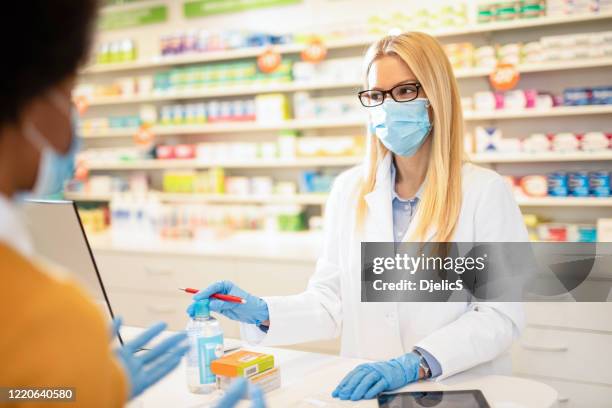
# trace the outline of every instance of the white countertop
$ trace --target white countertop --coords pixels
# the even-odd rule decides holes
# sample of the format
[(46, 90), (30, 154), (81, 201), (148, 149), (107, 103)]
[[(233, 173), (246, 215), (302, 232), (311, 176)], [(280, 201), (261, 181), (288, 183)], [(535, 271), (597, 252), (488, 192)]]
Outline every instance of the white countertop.
[(259, 259), (315, 262), (319, 253), (322, 237), (321, 232), (277, 232), (255, 231), (240, 231), (221, 237), (199, 240), (177, 239), (144, 239), (140, 237), (122, 237), (118, 239), (114, 237), (109, 233), (88, 233), (88, 239), (92, 248), (96, 252), (123, 252), (151, 254), (204, 256), (209, 257), (254, 258)]
[[(338, 407), (373, 408), (378, 406), (376, 400), (368, 400), (356, 402), (342, 401), (332, 398), (331, 393), (344, 376), (353, 368), (364, 361), (323, 354), (303, 352), (279, 348), (257, 347), (246, 347), (251, 350), (274, 354), (276, 366), (281, 368), (282, 387), (266, 395), (267, 408), (281, 407), (286, 408), (334, 408)], [(502, 376), (472, 376), (463, 373), (440, 382), (431, 381), (414, 383), (404, 387), (401, 391), (425, 391), (467, 389), (480, 389), (493, 408), (546, 408), (555, 406), (558, 396), (556, 391), (549, 386), (535, 381), (516, 377)], [(182, 364), (168, 376), (129, 404), (129, 408), (184, 407), (194, 408), (210, 406), (220, 395), (220, 391), (210, 395), (196, 395), (187, 391), (185, 369)], [(236, 345), (236, 340), (226, 339), (226, 344)], [(238, 407), (249, 407), (248, 401)]]

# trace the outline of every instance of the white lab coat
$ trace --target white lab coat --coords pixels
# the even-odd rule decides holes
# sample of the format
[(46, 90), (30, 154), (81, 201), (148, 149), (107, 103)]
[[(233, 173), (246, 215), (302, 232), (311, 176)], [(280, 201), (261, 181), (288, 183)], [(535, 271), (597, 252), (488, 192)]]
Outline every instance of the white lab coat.
[[(427, 351), (437, 359), (442, 369), (441, 379), (474, 367), (473, 373), (508, 373), (510, 366), (508, 350), (512, 342), (521, 332), (524, 322), (522, 306), (518, 303), (361, 303), (360, 245), (362, 241), (393, 242), (393, 230), (390, 168), (392, 156), (388, 153), (377, 169), (377, 180), (374, 190), (366, 196), (368, 212), (362, 232), (356, 232), (356, 219), (355, 214), (357, 187), (363, 168), (359, 166), (342, 173), (335, 182), (327, 204), (323, 248), (314, 273), (303, 294), (264, 298), (269, 308), (271, 326), (266, 334), (253, 325), (242, 324), (243, 337), (251, 343), (266, 345), (290, 344), (332, 338), (341, 335), (341, 356), (377, 360), (393, 358), (411, 351), (417, 346)], [(500, 175), (490, 170), (467, 163), (463, 167), (463, 202), (454, 238), (455, 242), (498, 242), (527, 241), (528, 237), (520, 211), (507, 184)], [(419, 209), (407, 232), (408, 237), (416, 227)], [(430, 240), (435, 232), (431, 230), (427, 235)]]

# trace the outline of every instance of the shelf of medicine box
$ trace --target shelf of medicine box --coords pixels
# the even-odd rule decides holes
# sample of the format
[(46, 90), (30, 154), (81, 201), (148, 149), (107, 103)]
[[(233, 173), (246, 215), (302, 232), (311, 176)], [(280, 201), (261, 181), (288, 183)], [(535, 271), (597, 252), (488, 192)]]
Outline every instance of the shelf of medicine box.
[[(289, 130), (325, 129), (355, 127), (361, 127), (366, 125), (367, 115), (362, 118), (349, 117), (339, 118), (288, 119), (284, 121), (265, 123), (261, 123), (256, 121), (246, 122), (229, 122), (209, 123), (189, 125), (159, 125), (151, 127), (151, 132), (157, 136), (193, 135), (226, 133), (245, 132)], [(81, 131), (83, 138), (104, 138), (133, 137), (139, 130), (135, 128), (127, 128), (123, 129), (109, 129), (101, 131)]]
[(545, 109), (530, 108), (519, 110), (504, 110), (475, 112), (473, 111), (465, 111), (464, 118), (467, 121), (497, 120), (531, 118), (549, 117), (572, 116), (589, 115), (608, 114), (612, 113), (612, 105), (586, 105), (584, 106), (563, 106)]
[(556, 153), (552, 152), (532, 153), (525, 152), (507, 153), (500, 152), (480, 153), (469, 154), (470, 160), (475, 163), (513, 163), (536, 162), (564, 162), (575, 161), (579, 162), (604, 161), (612, 161), (612, 150), (598, 152), (580, 152)]
[[(299, 130), (353, 127), (358, 127), (366, 125), (367, 115), (362, 118), (350, 118), (331, 119), (327, 118), (319, 119), (291, 119), (281, 122), (265, 124), (255, 122), (235, 122), (193, 125), (155, 126), (151, 129), (154, 135), (172, 135), (205, 134), (264, 131), (291, 129)], [(475, 121), (548, 117), (607, 114), (612, 113), (612, 105), (591, 105), (587, 106), (565, 106), (547, 109), (499, 110), (501, 111), (481, 112), (465, 111), (464, 116), (465, 121)], [(107, 130), (82, 133), (83, 137), (90, 138), (133, 137), (138, 129), (111, 129)]]
[[(516, 68), (521, 73), (531, 73), (557, 71), (580, 69), (595, 68), (612, 66), (612, 58), (594, 58), (590, 59), (561, 61), (547, 61), (535, 63), (527, 63), (519, 64)], [(473, 68), (459, 68), (454, 70), (456, 78), (471, 78), (487, 76), (493, 71), (489, 68), (481, 68), (475, 67)]]
[[(207, 89), (183, 91), (172, 91), (164, 93), (145, 95), (119, 96), (107, 96), (94, 98), (89, 102), (89, 106), (99, 106), (133, 104), (152, 102), (213, 98), (218, 97), (253, 95), (274, 92), (290, 92), (335, 89), (358, 87), (362, 85), (361, 81), (320, 81), (296, 82), (290, 83), (258, 84), (244, 86), (232, 85), (227, 86), (217, 85)], [(524, 73), (587, 68), (612, 66), (612, 58), (603, 58), (590, 60), (549, 62), (526, 64), (518, 65), (519, 72)], [(467, 68), (454, 70), (457, 78), (469, 78), (487, 76), (491, 73), (491, 68)]]
[[(158, 56), (150, 60), (132, 62), (90, 66), (83, 70), (81, 74), (90, 74), (136, 70), (194, 64), (206, 62), (230, 60), (254, 57), (258, 56), (268, 47), (252, 47), (240, 49), (216, 51), (197, 53), (167, 57)], [(423, 30), (437, 37), (448, 37), (519, 29), (555, 25), (601, 20), (612, 19), (612, 12), (602, 12), (600, 13), (590, 13), (566, 16), (550, 16), (527, 19), (518, 19), (510, 21), (474, 24), (465, 27), (451, 28), (436, 30)], [(328, 50), (356, 47), (365, 47), (380, 38), (380, 36), (370, 35), (357, 38), (349, 38), (324, 41)], [(298, 53), (304, 49), (305, 44), (289, 44), (276, 46), (275, 49), (282, 54)]]
[[(278, 194), (268, 195), (243, 195), (221, 194), (191, 193), (170, 193), (153, 191), (155, 192), (148, 192), (164, 202), (193, 203), (235, 203), (244, 204), (248, 203), (265, 204), (290, 204), (313, 205), (325, 205), (327, 198), (327, 194), (323, 193)], [(80, 202), (109, 202), (112, 198), (114, 194), (96, 194), (67, 192), (63, 194), (65, 199)], [(130, 194), (129, 192), (122, 194)]]
[(87, 164), (89, 170), (93, 171), (108, 170), (152, 170), (175, 169), (192, 169), (216, 167), (233, 168), (298, 168), (321, 167), (346, 167), (358, 164), (363, 160), (361, 156), (350, 156), (346, 157), (333, 157), (293, 158), (261, 159), (207, 162), (193, 159), (142, 160), (110, 162), (90, 163)]
[(544, 207), (612, 207), (612, 197), (530, 197), (516, 196), (516, 201), (519, 206), (524, 207), (532, 206), (537, 207), (541, 206)]
[(318, 257), (322, 235), (321, 231), (280, 232), (274, 231), (237, 231), (221, 238), (202, 240), (172, 239), (132, 239), (128, 236), (120, 240), (113, 240), (111, 232), (89, 233), (88, 238), (90, 245), (95, 252), (106, 251), (151, 254), (174, 255), (186, 255), (221, 258), (262, 259), (284, 261), (315, 262)]
[(210, 86), (205, 89), (182, 91), (171, 91), (146, 95), (116, 96), (108, 96), (92, 98), (89, 102), (89, 106), (103, 106), (112, 105), (135, 104), (148, 102), (171, 101), (182, 100), (215, 98), (219, 97), (253, 95), (280, 92), (290, 92), (348, 88), (354, 87), (356, 88), (362, 85), (362, 81), (302, 81), (279, 83), (261, 83), (249, 85), (225, 85), (221, 84)]

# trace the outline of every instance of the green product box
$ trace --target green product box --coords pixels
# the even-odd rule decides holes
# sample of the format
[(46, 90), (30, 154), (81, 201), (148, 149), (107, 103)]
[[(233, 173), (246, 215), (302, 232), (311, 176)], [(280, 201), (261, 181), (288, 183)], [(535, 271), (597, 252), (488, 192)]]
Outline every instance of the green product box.
[(278, 219), (279, 230), (287, 232), (290, 231), (302, 231), (306, 229), (305, 217), (303, 213), (297, 214), (279, 214)]

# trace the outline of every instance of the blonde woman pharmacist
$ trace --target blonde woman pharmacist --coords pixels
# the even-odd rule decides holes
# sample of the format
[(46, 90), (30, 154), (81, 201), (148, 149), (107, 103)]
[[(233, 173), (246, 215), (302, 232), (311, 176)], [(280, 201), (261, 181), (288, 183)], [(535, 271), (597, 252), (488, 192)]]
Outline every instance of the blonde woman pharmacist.
[(324, 248), (306, 290), (299, 295), (260, 298), (249, 294), (229, 282), (217, 282), (195, 296), (204, 299), (217, 291), (245, 297), (248, 303), (240, 305), (212, 300), (210, 308), (243, 323), (242, 331), (248, 341), (263, 345), (291, 344), (341, 336), (341, 352), (343, 356), (372, 360), (350, 372), (332, 393), (342, 399), (372, 398), (378, 394), (424, 378), (444, 378), (469, 369), (481, 373), (504, 372), (509, 369), (508, 350), (513, 340), (520, 334), (523, 324), (522, 308), (516, 303), (361, 303), (360, 298), (360, 245), (362, 241), (442, 241), (494, 242), (527, 241), (527, 233), (518, 207), (502, 177), (494, 172), (465, 162), (463, 152), (463, 121), (459, 92), (451, 66), (440, 44), (429, 35), (413, 32), (383, 38), (371, 46), (365, 57), (365, 90), (358, 95), (370, 119), (368, 153), (364, 164), (346, 171), (337, 178), (326, 206)]

